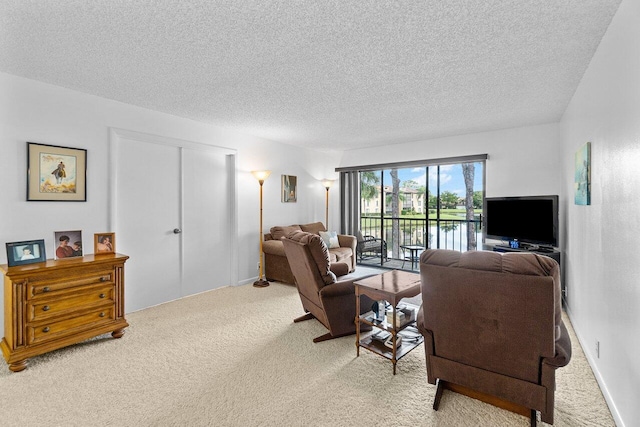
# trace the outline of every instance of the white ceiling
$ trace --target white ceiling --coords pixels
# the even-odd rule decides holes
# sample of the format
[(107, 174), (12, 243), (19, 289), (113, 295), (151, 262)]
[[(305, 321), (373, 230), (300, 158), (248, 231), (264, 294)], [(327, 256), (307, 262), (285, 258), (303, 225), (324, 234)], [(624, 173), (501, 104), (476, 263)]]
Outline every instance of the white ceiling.
[(37, 80), (294, 145), (320, 149), (347, 149), (422, 140), (436, 137), (559, 121), (621, 0), (447, 0), (381, 1), (349, 0), (0, 0), (0, 71)]

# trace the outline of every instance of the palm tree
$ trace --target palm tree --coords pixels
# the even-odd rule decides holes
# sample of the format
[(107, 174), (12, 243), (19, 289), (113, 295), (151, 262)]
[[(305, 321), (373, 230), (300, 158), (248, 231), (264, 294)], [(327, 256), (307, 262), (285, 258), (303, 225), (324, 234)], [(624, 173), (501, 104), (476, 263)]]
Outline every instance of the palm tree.
[[(400, 206), (399, 200), (400, 198), (399, 192), (400, 186), (400, 180), (398, 177), (398, 169), (391, 169), (390, 173), (392, 181), (391, 207), (392, 209), (392, 218), (399, 218), (400, 214), (399, 206)], [(399, 258), (400, 229), (399, 220), (392, 220), (392, 258)]]
[(371, 171), (360, 172), (360, 194), (362, 199), (366, 200), (370, 200), (375, 197), (378, 193), (378, 185), (380, 184), (380, 180), (379, 176), (375, 172)]
[(474, 194), (473, 190), (475, 165), (472, 163), (461, 164), (465, 183), (465, 202), (467, 226), (467, 250), (475, 250), (477, 246), (476, 236), (474, 223), (470, 222), (474, 219)]

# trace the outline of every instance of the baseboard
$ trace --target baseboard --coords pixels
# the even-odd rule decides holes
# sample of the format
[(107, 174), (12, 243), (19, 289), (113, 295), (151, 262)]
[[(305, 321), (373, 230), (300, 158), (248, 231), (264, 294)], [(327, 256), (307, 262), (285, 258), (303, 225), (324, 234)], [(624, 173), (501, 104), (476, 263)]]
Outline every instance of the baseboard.
[(614, 420), (615, 424), (620, 427), (626, 427), (613, 400), (605, 382), (599, 370), (596, 362), (591, 352), (587, 350), (591, 347), (584, 345), (585, 341), (581, 336), (579, 330), (574, 322), (569, 306), (565, 305), (564, 309), (571, 322), (573, 329), (589, 365), (592, 371)]

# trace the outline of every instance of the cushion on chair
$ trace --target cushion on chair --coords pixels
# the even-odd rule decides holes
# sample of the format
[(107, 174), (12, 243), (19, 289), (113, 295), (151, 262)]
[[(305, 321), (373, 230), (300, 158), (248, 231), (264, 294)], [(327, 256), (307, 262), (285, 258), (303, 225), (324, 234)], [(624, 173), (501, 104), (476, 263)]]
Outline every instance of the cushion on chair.
[(329, 249), (339, 248), (340, 244), (338, 239), (337, 232), (333, 231), (320, 231), (319, 234)]
[(304, 224), (300, 225), (300, 229), (303, 231), (315, 234), (319, 234), (320, 231), (326, 231), (325, 227), (322, 222), (316, 222), (314, 223)]
[(352, 256), (352, 252), (351, 248), (347, 248), (339, 247), (338, 248), (334, 248), (329, 252), (330, 254), (330, 258), (331, 262), (339, 262), (343, 260), (347, 259)]
[(336, 275), (330, 270), (330, 257), (328, 249), (321, 237), (317, 234), (312, 234), (308, 232), (298, 231), (294, 231), (285, 236), (290, 240), (307, 245), (320, 274), (325, 285), (331, 284), (336, 282)]
[(270, 229), (270, 232), (274, 240), (279, 240), (283, 237), (294, 231), (300, 231), (301, 227), (298, 225), (291, 225), (289, 226), (275, 226)]

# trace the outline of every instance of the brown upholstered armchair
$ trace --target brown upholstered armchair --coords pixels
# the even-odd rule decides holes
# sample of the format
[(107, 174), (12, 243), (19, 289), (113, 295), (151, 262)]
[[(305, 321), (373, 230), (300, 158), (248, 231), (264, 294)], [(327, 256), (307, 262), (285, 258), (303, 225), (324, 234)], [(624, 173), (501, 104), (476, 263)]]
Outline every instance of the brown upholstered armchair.
[[(345, 262), (331, 263), (327, 247), (319, 235), (306, 232), (295, 231), (282, 238), (286, 255), (306, 314), (293, 321), (298, 322), (315, 318), (327, 328), (329, 332), (313, 339), (315, 343), (355, 333), (355, 287), (352, 283), (357, 279), (337, 281), (335, 272), (339, 269), (344, 273), (348, 272), (349, 267)], [(369, 310), (373, 302), (365, 296), (361, 296), (361, 305), (363, 313)]]
[(447, 388), (531, 417), (531, 425), (536, 426), (536, 411), (540, 411), (542, 421), (553, 425), (555, 381), (555, 370), (568, 364), (571, 357), (571, 341), (561, 316), (561, 297), (559, 267), (556, 261), (548, 257), (531, 253), (465, 252), (427, 249), (421, 256), (420, 265), (423, 303), (418, 316), (418, 327), (424, 336), (428, 383), (438, 384), (433, 408), (438, 410), (443, 390)]

